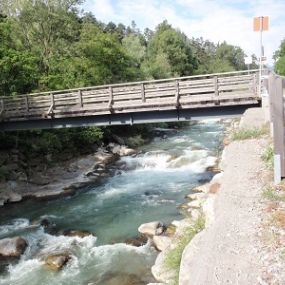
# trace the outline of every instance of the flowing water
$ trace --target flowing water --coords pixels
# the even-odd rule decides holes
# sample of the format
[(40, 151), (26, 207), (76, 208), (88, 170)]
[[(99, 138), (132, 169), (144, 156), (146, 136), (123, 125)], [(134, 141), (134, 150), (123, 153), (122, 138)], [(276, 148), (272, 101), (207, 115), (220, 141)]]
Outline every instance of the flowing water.
[[(1, 268), (0, 285), (28, 284), (33, 285), (65, 284), (128, 285), (146, 284), (152, 280), (150, 270), (157, 255), (154, 249), (148, 244), (138, 248), (124, 244), (125, 239), (138, 235), (137, 228), (143, 223), (158, 220), (166, 223), (183, 218), (176, 207), (184, 201), (184, 196), (189, 193), (192, 187), (202, 183), (212, 177), (212, 173), (206, 171), (207, 167), (214, 165), (220, 148), (224, 127), (221, 122), (207, 120), (178, 130), (168, 129), (164, 130), (158, 129), (159, 135), (149, 144), (141, 148), (141, 153), (135, 156), (122, 157), (117, 163), (115, 175), (107, 179), (99, 186), (93, 186), (73, 197), (46, 202), (34, 202), (30, 201), (0, 209), (0, 238), (16, 236), (23, 236), (28, 242), (29, 246), (19, 261)], [(32, 222), (45, 218), (55, 224), (57, 232), (68, 229), (88, 230), (96, 235), (82, 238), (48, 234), (42, 227), (32, 227)], [(52, 272), (43, 265), (43, 257), (50, 253), (61, 253), (70, 252), (72, 257), (65, 268), (59, 272)]]

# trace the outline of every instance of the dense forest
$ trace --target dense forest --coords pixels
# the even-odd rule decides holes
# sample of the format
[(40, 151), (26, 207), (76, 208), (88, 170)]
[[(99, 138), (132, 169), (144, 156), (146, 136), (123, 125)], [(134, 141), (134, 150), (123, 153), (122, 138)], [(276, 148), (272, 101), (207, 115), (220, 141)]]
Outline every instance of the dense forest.
[[(167, 21), (163, 21), (153, 31), (147, 28), (142, 32), (133, 21), (129, 27), (111, 22), (105, 23), (98, 21), (94, 15), (81, 10), (82, 0), (21, 0), (17, 1), (1, 0), (0, 5), (0, 96), (11, 96), (30, 92), (71, 88), (93, 85), (149, 79), (155, 79), (179, 76), (238, 70), (245, 69), (245, 53), (240, 47), (231, 45), (224, 42), (217, 44), (202, 38), (189, 38), (181, 31), (173, 27)], [(94, 128), (64, 130), (5, 133), (0, 133), (0, 148), (15, 148), (33, 145), (33, 152), (43, 154), (51, 152), (61, 152), (63, 148), (80, 149), (83, 143), (87, 146), (109, 135), (111, 131), (107, 128), (102, 129)], [(140, 128), (132, 128), (132, 132), (140, 131)]]

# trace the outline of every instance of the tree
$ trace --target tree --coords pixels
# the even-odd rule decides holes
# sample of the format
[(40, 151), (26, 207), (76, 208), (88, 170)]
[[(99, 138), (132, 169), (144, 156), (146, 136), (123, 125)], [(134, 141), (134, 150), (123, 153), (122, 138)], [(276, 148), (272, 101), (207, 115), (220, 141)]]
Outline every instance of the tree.
[(123, 38), (122, 43), (122, 44), (125, 49), (127, 53), (135, 62), (139, 67), (142, 61), (145, 56), (146, 51), (146, 47), (143, 42), (140, 36), (135, 34), (131, 34)]
[(273, 57), (276, 62), (275, 67), (276, 74), (277, 73), (281, 75), (285, 75), (285, 38), (281, 43), (281, 44), (278, 50), (275, 52)]
[(245, 54), (243, 50), (239, 47), (227, 44), (228, 43), (224, 42), (220, 44), (219, 43), (217, 47), (216, 54), (217, 58), (229, 62), (229, 63), (233, 68), (235, 70), (242, 70), (246, 68), (244, 60), (245, 56)]
[(0, 19), (0, 95), (7, 95), (31, 92), (37, 86), (37, 82), (39, 77), (38, 64), (38, 58), (33, 54), (28, 51), (22, 50), (17, 46), (17, 44), (12, 37), (13, 33), (14, 25), (8, 18), (2, 17)]
[(21, 9), (18, 16), (14, 18), (17, 25), (16, 33), (20, 40), (24, 48), (35, 55), (39, 58), (39, 65), (42, 75), (41, 80), (41, 89), (49, 89), (49, 77), (52, 72), (53, 67), (51, 63), (58, 58), (70, 54), (70, 43), (78, 39), (80, 27), (77, 15), (76, 6), (82, 2), (78, 0), (61, 0), (57, 1), (53, 0), (27, 0), (22, 3)]
[[(196, 60), (193, 56), (192, 50), (188, 39), (185, 34), (181, 33), (180, 31), (173, 28), (165, 21), (158, 26), (148, 45), (147, 54), (147, 60), (148, 62), (144, 64), (150, 68), (146, 69), (150, 72), (149, 77), (157, 78), (157, 76), (163, 75), (166, 73), (162, 71), (158, 72), (160, 63), (162, 68), (166, 66), (170, 66), (171, 75), (176, 76), (191, 75), (197, 66)], [(159, 66), (152, 66), (156, 64)], [(154, 74), (153, 71), (157, 71)]]
[(105, 84), (119, 82), (125, 82), (135, 79), (137, 75), (134, 70), (135, 66), (134, 63), (126, 53), (118, 38), (114, 34), (102, 32), (98, 27), (91, 23), (86, 23), (82, 26), (80, 40), (73, 45), (73, 50), (72, 57), (64, 58), (61, 61), (57, 59), (54, 63), (54, 72), (53, 77), (50, 77), (52, 86), (57, 89), (60, 88), (66, 88), (79, 87), (91, 85)]

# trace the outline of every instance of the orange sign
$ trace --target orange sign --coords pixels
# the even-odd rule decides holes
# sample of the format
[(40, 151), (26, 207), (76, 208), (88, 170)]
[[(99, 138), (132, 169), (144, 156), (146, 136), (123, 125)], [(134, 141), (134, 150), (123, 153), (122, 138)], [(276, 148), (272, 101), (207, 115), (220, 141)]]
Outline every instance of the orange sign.
[(268, 31), (269, 25), (269, 17), (267, 16), (262, 16), (260, 17), (256, 17), (254, 18), (253, 27), (254, 31)]

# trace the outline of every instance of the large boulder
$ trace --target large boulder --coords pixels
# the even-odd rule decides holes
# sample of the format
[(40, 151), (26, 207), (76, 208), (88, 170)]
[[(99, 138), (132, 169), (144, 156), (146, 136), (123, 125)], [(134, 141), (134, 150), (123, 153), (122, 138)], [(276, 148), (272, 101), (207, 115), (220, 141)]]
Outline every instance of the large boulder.
[(66, 253), (61, 253), (63, 254), (59, 254), (49, 255), (45, 260), (45, 265), (50, 269), (54, 271), (58, 271), (64, 267), (66, 265), (70, 258), (70, 255)]
[(170, 246), (171, 242), (171, 238), (167, 236), (153, 236), (153, 243), (155, 247), (158, 251), (163, 251)]
[(0, 241), (0, 257), (8, 258), (10, 257), (14, 257), (19, 258), (24, 252), (28, 244), (27, 244), (26, 240), (20, 237), (16, 237), (12, 238), (8, 238), (2, 239)]
[(15, 192), (11, 192), (13, 191), (9, 192), (9, 196), (8, 201), (12, 203), (13, 202), (20, 202), (22, 200), (22, 196), (19, 194)]
[(142, 234), (152, 237), (155, 235), (160, 235), (165, 231), (166, 227), (162, 223), (158, 221), (153, 221), (155, 222), (146, 223), (141, 225), (138, 229), (138, 231)]
[(108, 147), (113, 154), (116, 154), (120, 156), (126, 156), (135, 154), (137, 152), (133, 149), (129, 148), (128, 147), (124, 145), (120, 145), (112, 143), (111, 142), (108, 146)]

